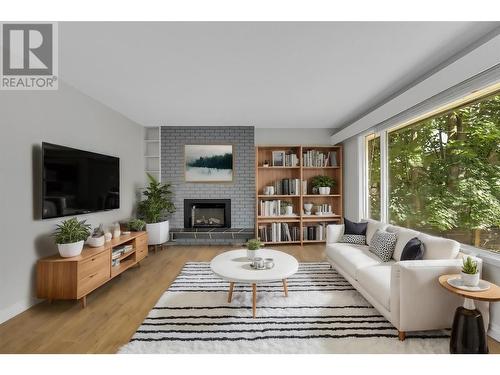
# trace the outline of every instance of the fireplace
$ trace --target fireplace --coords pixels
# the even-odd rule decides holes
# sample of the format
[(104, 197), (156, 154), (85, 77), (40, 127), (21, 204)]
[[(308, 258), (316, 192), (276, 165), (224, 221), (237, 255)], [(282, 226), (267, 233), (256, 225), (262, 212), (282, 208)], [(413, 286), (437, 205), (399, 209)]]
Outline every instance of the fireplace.
[(231, 228), (231, 200), (227, 199), (184, 199), (184, 228)]

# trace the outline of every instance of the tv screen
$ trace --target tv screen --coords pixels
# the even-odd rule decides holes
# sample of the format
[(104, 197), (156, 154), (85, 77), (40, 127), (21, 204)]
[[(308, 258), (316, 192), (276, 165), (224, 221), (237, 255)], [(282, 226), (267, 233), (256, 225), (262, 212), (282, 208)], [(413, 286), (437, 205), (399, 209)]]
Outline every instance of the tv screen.
[(43, 190), (42, 215), (43, 219), (82, 214), (119, 208), (120, 199), (119, 188), (120, 184), (119, 171), (119, 158), (66, 147), (43, 142), (42, 147), (42, 157), (43, 161), (42, 182)]

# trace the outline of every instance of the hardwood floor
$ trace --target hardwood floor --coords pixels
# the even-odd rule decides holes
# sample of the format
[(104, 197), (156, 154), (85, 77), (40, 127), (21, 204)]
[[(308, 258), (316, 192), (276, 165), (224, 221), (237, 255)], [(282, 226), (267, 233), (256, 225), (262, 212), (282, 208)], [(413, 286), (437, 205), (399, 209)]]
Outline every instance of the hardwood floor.
[[(172, 246), (151, 254), (141, 263), (141, 267), (131, 269), (90, 294), (87, 299), (87, 307), (83, 310), (77, 301), (55, 301), (51, 304), (45, 301), (31, 308), (23, 313), (0, 325), (0, 353), (115, 353), (119, 347), (127, 343), (138, 327), (159, 298), (177, 276), (186, 261), (210, 261), (216, 254), (235, 248), (227, 246)], [(301, 262), (324, 260), (324, 245), (308, 245), (303, 247), (299, 246), (281, 246), (277, 248), (294, 256)], [(491, 353), (500, 353), (500, 343), (490, 339), (489, 344)]]

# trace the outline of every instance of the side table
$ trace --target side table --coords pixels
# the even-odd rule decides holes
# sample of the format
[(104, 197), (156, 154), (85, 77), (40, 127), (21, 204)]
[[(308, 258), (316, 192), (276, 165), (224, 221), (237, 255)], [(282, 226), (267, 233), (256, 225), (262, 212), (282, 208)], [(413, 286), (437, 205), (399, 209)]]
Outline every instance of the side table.
[(500, 287), (490, 282), (490, 289), (483, 291), (469, 291), (456, 288), (450, 285), (447, 281), (453, 277), (460, 277), (456, 274), (443, 275), (439, 277), (439, 282), (446, 290), (464, 297), (464, 304), (456, 309), (454, 317), (450, 342), (450, 353), (455, 354), (488, 354), (488, 349), (484, 323), (481, 312), (475, 307), (474, 300), (491, 302), (500, 301)]

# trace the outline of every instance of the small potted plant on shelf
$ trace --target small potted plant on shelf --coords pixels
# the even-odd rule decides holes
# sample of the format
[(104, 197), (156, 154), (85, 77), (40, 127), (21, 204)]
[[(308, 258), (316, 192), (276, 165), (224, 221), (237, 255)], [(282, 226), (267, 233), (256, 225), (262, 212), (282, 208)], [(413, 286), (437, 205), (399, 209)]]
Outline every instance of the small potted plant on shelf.
[(53, 234), (61, 257), (73, 257), (81, 254), (85, 240), (89, 237), (91, 226), (84, 221), (79, 221), (75, 218), (70, 219), (66, 220), (56, 226), (56, 229)]
[(293, 214), (293, 204), (287, 201), (281, 201), (281, 210), (280, 214), (286, 216), (292, 216)]
[(479, 272), (477, 262), (472, 259), (471, 257), (463, 258), (463, 264), (461, 274), (461, 278), (464, 284), (464, 285), (473, 287), (479, 285)]
[(247, 249), (247, 257), (249, 260), (253, 260), (256, 256), (257, 251), (262, 247), (262, 242), (258, 239), (249, 239), (246, 245)]
[(131, 219), (128, 223), (128, 229), (133, 232), (139, 232), (144, 230), (144, 228), (146, 225), (145, 221), (144, 221), (140, 219)]
[(314, 176), (311, 180), (311, 184), (313, 188), (317, 189), (320, 195), (329, 195), (330, 193), (331, 188), (335, 187), (336, 183), (334, 179), (329, 176), (323, 175), (316, 175), (318, 176)]
[(170, 184), (163, 184), (158, 181), (151, 175), (147, 174), (149, 181), (149, 185), (144, 189), (143, 193), (144, 199), (138, 203), (138, 216), (146, 222), (146, 230), (148, 234), (148, 245), (157, 245), (167, 242), (169, 235), (169, 222), (167, 219), (168, 215), (175, 212), (175, 207), (171, 199), (171, 195)]

